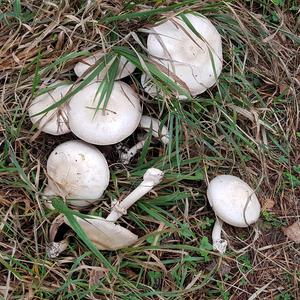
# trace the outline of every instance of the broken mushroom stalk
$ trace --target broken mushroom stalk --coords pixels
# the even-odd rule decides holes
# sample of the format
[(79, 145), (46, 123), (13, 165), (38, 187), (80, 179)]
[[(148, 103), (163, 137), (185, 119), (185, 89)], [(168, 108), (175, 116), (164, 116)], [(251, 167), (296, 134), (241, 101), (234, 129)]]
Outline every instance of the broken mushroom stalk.
[(212, 234), (213, 248), (221, 253), (225, 253), (227, 246), (227, 241), (221, 238), (222, 226), (224, 222), (236, 227), (247, 227), (258, 220), (260, 213), (261, 207), (257, 197), (253, 189), (246, 183), (238, 177), (230, 175), (219, 175), (209, 182), (207, 192), (207, 196), (210, 204), (216, 215), (216, 220)]
[[(169, 131), (167, 127), (165, 125), (161, 126), (161, 124), (159, 120), (155, 118), (144, 115), (143, 115), (140, 122), (139, 126), (148, 132), (151, 130), (151, 132), (152, 136), (158, 139), (162, 142), (163, 145), (167, 145), (169, 142)], [(132, 158), (136, 155), (138, 151), (142, 149), (147, 140), (147, 136), (146, 136), (136, 144), (128, 150), (126, 151), (120, 151), (120, 159), (123, 164), (128, 164)]]
[[(150, 168), (144, 173), (143, 180), (140, 185), (125, 198), (121, 201), (115, 201), (113, 204), (112, 210), (106, 219), (95, 216), (87, 216), (83, 218), (73, 215), (88, 237), (95, 245), (99, 250), (115, 250), (130, 246), (136, 242), (138, 238), (138, 236), (122, 226), (114, 224), (121, 216), (127, 214), (127, 210), (137, 201), (147, 193), (155, 186), (160, 183), (163, 177), (163, 173), (161, 170), (154, 168)], [(64, 219), (66, 224), (70, 225), (66, 217)]]
[[(48, 184), (44, 191), (44, 198), (51, 202), (51, 198), (56, 195), (66, 199), (68, 203), (76, 207), (85, 207), (98, 201), (109, 184), (109, 170), (107, 162), (102, 153), (94, 146), (78, 140), (73, 140), (62, 143), (51, 152), (47, 162), (47, 166)], [(47, 205), (51, 207), (51, 205), (49, 201)]]

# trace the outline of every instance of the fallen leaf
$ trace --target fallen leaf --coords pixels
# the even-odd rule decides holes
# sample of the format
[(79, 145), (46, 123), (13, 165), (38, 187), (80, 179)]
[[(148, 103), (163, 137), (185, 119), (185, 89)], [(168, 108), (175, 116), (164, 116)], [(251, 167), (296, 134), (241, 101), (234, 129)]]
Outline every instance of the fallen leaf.
[(297, 243), (300, 243), (300, 221), (297, 221), (288, 227), (283, 229), (284, 234), (291, 240)]
[(281, 94), (282, 94), (286, 92), (289, 92), (289, 88), (290, 88), (288, 84), (286, 83), (283, 83), (279, 84), (280, 95)]
[(89, 282), (89, 287), (93, 287), (91, 286), (96, 285), (99, 283), (100, 279), (102, 279), (105, 275), (105, 273), (102, 268), (96, 269), (98, 268), (95, 268), (90, 271)]
[(275, 201), (272, 199), (271, 198), (267, 198), (263, 204), (263, 210), (268, 210), (273, 208), (275, 204)]

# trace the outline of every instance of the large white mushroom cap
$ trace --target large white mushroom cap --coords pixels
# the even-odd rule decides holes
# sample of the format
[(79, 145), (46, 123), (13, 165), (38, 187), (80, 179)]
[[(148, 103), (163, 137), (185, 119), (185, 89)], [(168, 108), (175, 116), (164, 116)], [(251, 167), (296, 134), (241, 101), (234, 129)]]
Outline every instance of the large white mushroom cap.
[(229, 224), (238, 227), (246, 227), (256, 222), (259, 218), (261, 206), (252, 188), (242, 180), (237, 177), (230, 175), (219, 175), (210, 181), (207, 192), (207, 195), (209, 202), (215, 213), (220, 219)]
[[(79, 77), (83, 75), (91, 66), (95, 65), (98, 60), (102, 58), (105, 54), (104, 52), (100, 51), (99, 51), (88, 57), (83, 59), (82, 61), (77, 63), (74, 68), (74, 70), (75, 74)], [(116, 80), (123, 78), (132, 74), (135, 69), (135, 66), (125, 58), (121, 56), (120, 58)], [(105, 76), (105, 75), (112, 64), (114, 60), (114, 59), (110, 60), (107, 64), (97, 77), (97, 80), (103, 80)]]
[(47, 162), (48, 185), (45, 190), (45, 195), (58, 195), (67, 199), (69, 203), (75, 206), (82, 207), (87, 206), (92, 203), (99, 200), (109, 183), (109, 170), (107, 162), (102, 153), (97, 148), (82, 141), (74, 140), (62, 143), (51, 152)]
[(139, 124), (141, 118), (142, 110), (138, 96), (130, 86), (123, 82), (117, 81), (114, 84), (112, 91), (105, 110), (103, 110), (104, 105), (104, 101), (102, 101), (98, 111), (96, 109), (100, 96), (96, 95), (100, 84), (99, 82), (92, 83), (84, 88), (73, 97), (69, 104), (70, 109), (69, 118), (69, 125), (72, 132), (81, 139), (92, 144), (103, 145), (110, 145), (115, 144), (123, 140), (133, 133)]
[(170, 19), (163, 23), (151, 28), (151, 32), (148, 36), (147, 47), (151, 58), (164, 66), (184, 82), (189, 88), (192, 95), (196, 95), (201, 93), (216, 83), (216, 78), (220, 75), (222, 67), (222, 48), (221, 37), (215, 27), (207, 18), (189, 13), (185, 15), (193, 27), (198, 33), (198, 37), (183, 20), (180, 16)]
[(36, 124), (41, 131), (54, 135), (61, 135), (70, 132), (68, 124), (68, 110), (66, 105), (60, 106), (44, 114), (35, 115), (43, 111), (55, 103), (63, 98), (71, 87), (71, 84), (62, 84), (58, 81), (54, 85), (60, 84), (55, 88), (37, 97), (33, 100), (28, 110), (30, 119), (33, 124)]

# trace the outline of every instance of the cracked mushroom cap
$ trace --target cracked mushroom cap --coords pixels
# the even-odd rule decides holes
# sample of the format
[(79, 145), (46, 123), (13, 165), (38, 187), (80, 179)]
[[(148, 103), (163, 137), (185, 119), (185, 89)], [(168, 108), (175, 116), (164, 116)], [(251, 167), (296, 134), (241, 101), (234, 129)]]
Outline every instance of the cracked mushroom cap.
[(110, 145), (115, 144), (123, 140), (133, 133), (139, 124), (142, 113), (139, 97), (130, 86), (125, 83), (120, 81), (116, 81), (113, 86), (112, 92), (108, 101), (105, 109), (103, 109), (104, 105), (104, 101), (102, 101), (97, 112), (96, 109), (99, 99), (97, 92), (100, 84), (98, 81), (87, 86), (75, 95), (74, 95), (69, 104), (70, 111), (69, 116), (69, 125), (72, 132), (81, 139), (92, 144), (103, 145)]
[(71, 87), (71, 84), (63, 84), (60, 82), (56, 82), (55, 85), (62, 84), (51, 90), (35, 98), (32, 102), (28, 110), (30, 119), (33, 124), (37, 125), (40, 130), (49, 134), (54, 135), (61, 135), (70, 132), (68, 124), (68, 113), (67, 106), (63, 105), (44, 114), (36, 115), (63, 98)]
[(208, 186), (207, 195), (209, 202), (215, 213), (220, 219), (229, 224), (238, 227), (246, 227), (256, 222), (259, 218), (261, 207), (257, 197), (253, 189), (246, 183), (238, 177), (230, 175), (220, 175), (211, 180)]
[[(74, 216), (79, 224), (85, 232), (88, 237), (95, 245), (98, 249), (103, 250), (116, 250), (127, 247), (134, 244), (138, 240), (138, 236), (133, 233), (127, 229), (110, 221), (108, 221), (103, 218), (95, 216), (90, 216), (89, 215), (87, 219), (83, 219), (77, 216)], [(70, 225), (67, 219), (65, 218), (66, 224)]]
[(196, 95), (202, 93), (216, 83), (216, 77), (220, 75), (222, 67), (222, 48), (221, 37), (215, 27), (207, 18), (189, 13), (185, 15), (198, 34), (197, 36), (179, 15), (151, 28), (150, 34), (148, 35), (147, 44), (149, 55), (153, 60), (161, 64), (173, 73), (187, 85), (192, 95)]
[(109, 170), (107, 162), (104, 156), (97, 148), (82, 141), (74, 140), (62, 143), (51, 152), (47, 162), (48, 185), (45, 190), (45, 195), (58, 195), (68, 200), (68, 203), (78, 207), (82, 207), (87, 206), (94, 202), (98, 201), (109, 184)]
[[(92, 55), (88, 57), (83, 59), (82, 61), (77, 63), (74, 68), (74, 71), (77, 76), (80, 77), (92, 66), (96, 64), (97, 61), (105, 55), (105, 53), (101, 51), (97, 51), (99, 52), (96, 52)], [(126, 77), (133, 73), (134, 69), (135, 71), (135, 66), (125, 58), (121, 56), (120, 58), (117, 76), (116, 75), (116, 80)], [(97, 80), (103, 80), (114, 59), (111, 59), (105, 67), (100, 73), (97, 77)]]

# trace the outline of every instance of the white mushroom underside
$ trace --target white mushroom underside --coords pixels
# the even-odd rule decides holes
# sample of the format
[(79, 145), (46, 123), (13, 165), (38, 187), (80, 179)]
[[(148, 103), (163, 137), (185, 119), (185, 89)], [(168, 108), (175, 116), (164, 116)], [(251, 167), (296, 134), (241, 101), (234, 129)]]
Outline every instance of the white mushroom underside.
[(47, 172), (49, 177), (49, 181), (47, 189), (52, 191), (53, 194), (56, 194), (68, 199), (68, 202), (75, 206), (86, 206), (94, 202), (100, 198), (107, 187), (109, 183), (109, 169), (106, 160), (101, 152), (96, 147), (87, 144), (81, 141), (68, 141), (56, 147), (50, 155), (47, 164)]
[(35, 98), (32, 102), (28, 110), (31, 121), (33, 124), (37, 124), (41, 131), (54, 135), (59, 135), (64, 134), (70, 132), (68, 124), (68, 113), (66, 105), (61, 106), (50, 111), (45, 114), (35, 115), (43, 111), (64, 97), (72, 85), (68, 84), (59, 86), (54, 89)]
[[(134, 234), (129, 230), (104, 219), (100, 217), (90, 216), (86, 219), (78, 218), (80, 217), (74, 216), (88, 237), (95, 245), (98, 249), (103, 250), (115, 250), (127, 247), (133, 244), (138, 240), (138, 236)], [(66, 218), (65, 219), (65, 223), (69, 224)]]
[(92, 144), (103, 145), (110, 145), (115, 144), (123, 140), (133, 133), (137, 127), (140, 121), (142, 110), (140, 105), (140, 101), (137, 95), (130, 86), (123, 82), (117, 81), (114, 84), (112, 92), (105, 109), (103, 109), (104, 105), (104, 101), (102, 101), (98, 110), (96, 110), (98, 102), (100, 101), (99, 96), (96, 96), (100, 82), (93, 83), (84, 88), (75, 95), (71, 100), (69, 104), (70, 109), (69, 118), (69, 125), (72, 132), (81, 139)]
[(174, 18), (152, 28), (152, 33), (148, 34), (147, 47), (151, 58), (164, 66), (182, 80), (188, 87), (192, 95), (196, 95), (201, 93), (216, 83), (216, 78), (220, 75), (222, 67), (222, 48), (221, 37), (211, 22), (206, 18), (187, 13), (186, 16), (201, 38), (194, 34), (185, 22), (179, 17)]
[(215, 213), (220, 219), (229, 224), (238, 227), (245, 227), (256, 222), (260, 214), (260, 204), (252, 188), (242, 180), (237, 177), (230, 175), (219, 175), (210, 181), (207, 192), (209, 202)]

